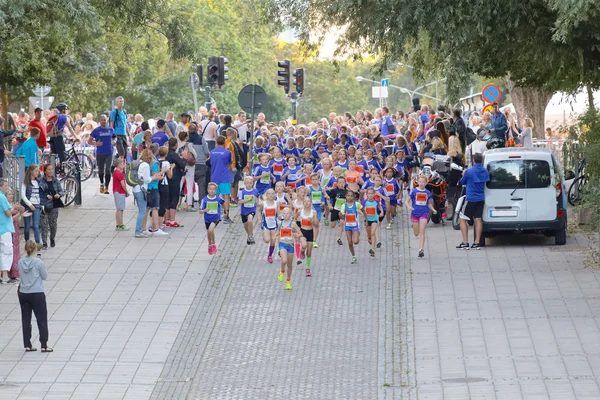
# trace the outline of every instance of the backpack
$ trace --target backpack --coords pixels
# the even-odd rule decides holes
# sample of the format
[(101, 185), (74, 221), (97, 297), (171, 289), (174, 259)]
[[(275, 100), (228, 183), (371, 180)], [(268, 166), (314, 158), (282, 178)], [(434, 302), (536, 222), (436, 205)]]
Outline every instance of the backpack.
[(394, 124), (392, 123), (391, 125), (387, 122), (392, 120), (390, 119), (392, 118), (386, 117), (386, 125), (388, 128), (388, 135), (393, 135), (397, 133), (397, 130)]
[(236, 160), (236, 169), (240, 171), (246, 166), (247, 162), (244, 151), (241, 148), (237, 142), (232, 142), (234, 148)]
[[(196, 159), (194, 155), (188, 146), (192, 143), (187, 143), (187, 145), (180, 148), (180, 157), (185, 160), (188, 166), (195, 166), (196, 164)], [(187, 155), (184, 156), (184, 150), (187, 149)]]
[(472, 128), (468, 127), (466, 129), (466, 142), (467, 146), (469, 145), (476, 140), (477, 137)]
[(53, 137), (57, 135), (58, 133), (58, 129), (57, 125), (58, 121), (58, 115), (54, 115), (47, 121), (46, 126), (47, 137)]
[(140, 165), (144, 161), (136, 160), (132, 162), (127, 164), (125, 178), (127, 185), (134, 187), (143, 184), (143, 179), (140, 179), (138, 174)]

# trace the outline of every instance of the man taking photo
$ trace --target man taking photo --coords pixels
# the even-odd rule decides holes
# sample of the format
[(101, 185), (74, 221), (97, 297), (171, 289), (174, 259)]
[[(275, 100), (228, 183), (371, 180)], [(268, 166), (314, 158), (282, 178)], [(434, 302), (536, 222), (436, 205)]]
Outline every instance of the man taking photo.
[[(473, 156), (473, 166), (463, 172), (463, 176), (460, 182), (462, 185), (466, 185), (466, 200), (460, 212), (460, 228), (462, 236), (462, 243), (455, 248), (467, 250), (471, 249), (477, 250), (481, 249), (479, 245), (482, 232), (482, 217), (485, 201), (484, 189), (486, 184), (490, 179), (488, 171), (482, 165), (483, 159), (483, 155), (476, 152)], [(473, 243), (469, 248), (468, 237), (468, 226), (467, 221), (474, 220), (475, 238)]]

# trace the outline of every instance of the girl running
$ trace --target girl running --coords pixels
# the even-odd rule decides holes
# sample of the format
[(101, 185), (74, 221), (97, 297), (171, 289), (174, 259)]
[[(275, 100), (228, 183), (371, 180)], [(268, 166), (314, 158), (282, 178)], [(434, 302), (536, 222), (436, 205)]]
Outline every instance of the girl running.
[(428, 178), (421, 174), (418, 179), (418, 187), (412, 189), (405, 202), (407, 208), (411, 213), (411, 221), (413, 224), (413, 232), (415, 236), (419, 238), (419, 243), (420, 247), (418, 255), (419, 258), (425, 257), (424, 256), (425, 231), (427, 226), (430, 209), (434, 214), (438, 214), (434, 206), (433, 207), (432, 195), (430, 191), (426, 189)]
[(338, 236), (337, 241), (338, 245), (344, 245), (341, 239), (343, 228), (343, 223), (340, 219), (340, 212), (345, 202), (346, 194), (346, 182), (344, 177), (339, 177), (337, 180), (336, 187), (330, 191), (329, 191), (328, 195), (331, 200), (329, 207), (331, 214), (331, 223), (330, 225), (332, 229), (336, 228), (337, 221), (340, 221), (340, 225), (338, 231)]
[(289, 195), (286, 191), (285, 185), (284, 185), (283, 181), (278, 181), (275, 185), (276, 198), (275, 199), (278, 204), (279, 207), (280, 217), (282, 217), (281, 213), (286, 206), (290, 206), (291, 204), (291, 200)]
[(273, 189), (269, 189), (265, 194), (265, 199), (263, 205), (263, 223), (262, 221), (263, 238), (264, 242), (269, 244), (269, 250), (267, 259), (269, 263), (273, 263), (273, 254), (275, 246), (277, 233), (277, 224), (278, 206), (275, 200), (275, 192)]
[(349, 249), (352, 256), (351, 264), (356, 264), (357, 262), (354, 246), (359, 244), (359, 215), (363, 215), (362, 206), (360, 203), (355, 202), (355, 193), (351, 191), (346, 191), (346, 201), (342, 206), (340, 212), (340, 216), (344, 218), (344, 228), (347, 237)]
[(244, 179), (245, 188), (240, 189), (238, 202), (241, 206), (241, 210), (240, 213), (244, 228), (247, 234), (247, 245), (255, 244), (253, 236), (253, 220), (256, 214), (259, 192), (253, 187), (254, 179), (247, 175)]
[(371, 257), (375, 257), (375, 244), (379, 242), (378, 234), (379, 218), (383, 218), (384, 215), (382, 206), (380, 201), (375, 201), (375, 191), (372, 187), (366, 190), (366, 198), (362, 204), (365, 211), (366, 218), (365, 220), (369, 241), (371, 248), (369, 251)]
[(299, 227), (294, 222), (292, 218), (292, 210), (290, 207), (286, 207), (282, 212), (283, 219), (279, 224), (279, 228), (276, 232), (276, 237), (279, 241), (279, 252), (281, 259), (281, 266), (278, 278), (280, 282), (283, 282), (286, 274), (286, 266), (287, 268), (286, 290), (291, 290), (292, 288), (291, 280), (294, 251), (292, 244), (294, 241), (294, 237), (299, 238), (302, 234)]
[(221, 215), (223, 208), (224, 201), (222, 197), (216, 195), (217, 189), (217, 183), (210, 182), (207, 187), (208, 195), (201, 200), (199, 213), (204, 215), (205, 226), (207, 230), (208, 246), (208, 255), (216, 255), (217, 249), (214, 230), (221, 220)]
[[(303, 201), (303, 207), (299, 214), (300, 226), (302, 236), (300, 239), (302, 250), (302, 258), (306, 257), (306, 276), (311, 277), (311, 267), (312, 253), (314, 238), (314, 227), (318, 224), (317, 213), (313, 207), (311, 198), (305, 197)], [(298, 260), (298, 264), (301, 264), (301, 260)]]
[(391, 224), (396, 214), (396, 209), (398, 202), (398, 198), (402, 196), (401, 186), (394, 176), (398, 173), (394, 168), (387, 168), (382, 172), (384, 177), (383, 184), (385, 194), (389, 199), (389, 206), (387, 210), (386, 217), (387, 224), (386, 226), (386, 230), (391, 229)]
[(323, 212), (322, 210), (327, 208), (327, 204), (328, 196), (324, 190), (318, 178), (318, 174), (313, 173), (311, 177), (311, 186), (309, 186), (309, 196), (311, 200), (312, 205), (315, 210), (317, 214), (317, 222), (314, 227), (314, 236), (313, 247), (318, 248), (318, 244), (317, 243), (320, 226), (320, 222), (322, 217)]
[(253, 172), (253, 182), (256, 182), (256, 189), (261, 197), (269, 188), (271, 188), (271, 184), (275, 182), (275, 179), (272, 173), (271, 168), (269, 165), (270, 158), (270, 154), (263, 153), (258, 156), (259, 165), (256, 165)]

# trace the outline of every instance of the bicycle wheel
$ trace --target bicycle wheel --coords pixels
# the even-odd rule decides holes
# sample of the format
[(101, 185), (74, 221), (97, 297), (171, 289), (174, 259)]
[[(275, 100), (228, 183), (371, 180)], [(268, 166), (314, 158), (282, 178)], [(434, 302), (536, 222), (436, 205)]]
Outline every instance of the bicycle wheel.
[(76, 156), (72, 156), (68, 161), (75, 163), (79, 163), (81, 167), (81, 181), (83, 182), (89, 179), (92, 175), (94, 169), (94, 165), (90, 157), (83, 153), (77, 153)]
[(581, 194), (582, 190), (587, 183), (587, 176), (583, 175), (574, 180), (568, 191), (567, 195), (568, 201), (572, 206), (576, 206), (581, 199)]
[(63, 189), (63, 197), (62, 195), (64, 206), (68, 206), (74, 202), (77, 190), (78, 184), (76, 180), (72, 176), (68, 176), (60, 181)]

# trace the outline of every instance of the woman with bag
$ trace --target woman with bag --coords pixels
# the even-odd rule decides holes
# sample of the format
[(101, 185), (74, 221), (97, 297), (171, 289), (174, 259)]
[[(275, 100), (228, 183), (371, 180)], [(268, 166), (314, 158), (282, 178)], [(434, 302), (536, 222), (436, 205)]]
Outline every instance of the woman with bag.
[[(192, 143), (189, 142), (189, 134), (185, 131), (180, 131), (178, 135), (179, 141), (177, 151), (181, 158), (186, 161), (187, 167), (183, 180), (180, 181), (180, 191), (183, 189), (184, 181), (186, 189), (185, 193), (186, 205), (185, 207), (180, 207), (181, 212), (182, 211), (196, 212), (193, 206), (193, 196), (195, 179), (194, 179), (196, 159), (197, 155)], [(195, 129), (195, 124), (190, 124), (190, 129)]]
[(25, 241), (29, 240), (31, 227), (33, 227), (35, 240), (39, 251), (42, 247), (40, 240), (40, 222), (41, 202), (39, 182), (38, 180), (40, 171), (38, 165), (32, 164), (26, 168), (24, 181), (21, 186), (21, 204), (33, 215), (24, 218), (24, 237)]
[(42, 249), (46, 250), (48, 248), (47, 243), (48, 233), (50, 233), (50, 246), (54, 248), (56, 244), (55, 240), (57, 231), (57, 224), (59, 209), (65, 206), (61, 198), (63, 191), (62, 187), (59, 181), (54, 175), (54, 166), (51, 164), (45, 164), (43, 170), (43, 175), (39, 181), (40, 193), (40, 203), (42, 207), (40, 219), (40, 226), (42, 242)]

